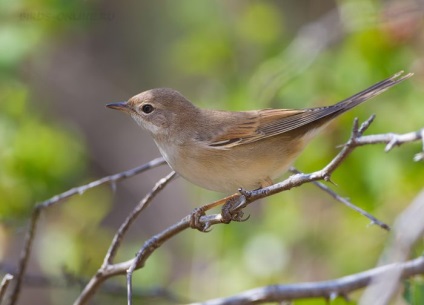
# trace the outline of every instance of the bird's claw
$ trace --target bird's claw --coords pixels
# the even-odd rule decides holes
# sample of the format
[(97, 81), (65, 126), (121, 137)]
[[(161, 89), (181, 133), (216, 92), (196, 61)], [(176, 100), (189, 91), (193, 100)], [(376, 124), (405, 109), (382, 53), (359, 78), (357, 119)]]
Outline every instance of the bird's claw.
[(244, 212), (240, 210), (241, 211), (234, 211), (234, 208), (237, 208), (239, 204), (239, 197), (234, 197), (236, 198), (229, 199), (223, 206), (221, 210), (222, 220), (223, 223), (227, 224), (233, 221), (239, 222), (243, 222), (249, 219), (251, 215), (247, 215), (249, 216), (243, 218), (244, 214)]
[(209, 232), (210, 230), (210, 225), (201, 223), (200, 220), (201, 217), (206, 215), (205, 211), (202, 207), (198, 207), (193, 210), (190, 215), (190, 219), (189, 224), (191, 228), (196, 229), (202, 232)]

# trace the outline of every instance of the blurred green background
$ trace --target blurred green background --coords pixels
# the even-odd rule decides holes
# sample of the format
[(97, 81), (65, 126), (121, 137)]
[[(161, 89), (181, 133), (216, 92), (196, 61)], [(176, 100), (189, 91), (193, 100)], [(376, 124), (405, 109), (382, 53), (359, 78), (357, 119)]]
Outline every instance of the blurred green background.
[[(31, 209), (35, 204), (67, 189), (107, 175), (137, 166), (159, 156), (153, 141), (128, 118), (103, 107), (106, 103), (120, 101), (153, 87), (173, 87), (199, 106), (218, 109), (241, 110), (264, 108), (302, 108), (335, 103), (401, 70), (415, 73), (414, 77), (340, 118), (313, 142), (295, 164), (299, 170), (312, 171), (322, 168), (339, 151), (336, 147), (348, 139), (354, 116), (364, 120), (374, 113), (378, 117), (367, 133), (408, 132), (423, 128), (424, 34), (422, 1), (321, 0), (283, 1), (199, 0), (161, 1), (112, 1), (5, 0), (0, 3), (0, 275), (15, 267)], [(209, 235), (189, 230), (160, 248), (135, 275), (135, 288), (147, 292), (159, 287), (168, 290), (184, 302), (225, 296), (262, 285), (325, 280), (365, 270), (375, 265), (390, 234), (369, 224), (368, 220), (338, 203), (312, 185), (306, 185), (254, 204), (246, 211), (252, 215), (248, 222), (215, 227)], [(97, 270), (116, 229), (131, 209), (169, 168), (164, 166), (118, 184), (116, 192), (105, 186), (70, 199), (44, 213), (41, 218), (28, 273), (57, 280), (58, 288), (35, 280), (25, 285), (20, 298), (20, 304), (69, 304), (78, 296), (81, 287), (65, 283), (64, 276), (87, 279)], [(411, 160), (422, 147), (416, 143), (397, 148), (386, 155), (381, 145), (360, 148), (335, 172), (331, 188), (390, 225), (423, 186), (424, 165)], [(161, 193), (132, 229), (119, 254), (120, 261), (130, 259), (147, 238), (178, 221), (194, 207), (216, 199), (222, 195), (198, 189), (179, 178)], [(108, 291), (94, 296), (102, 304), (125, 303), (125, 291), (115, 296)], [(164, 296), (146, 301), (154, 304), (170, 302)], [(308, 300), (294, 304), (326, 304), (324, 300)], [(111, 279), (109, 283), (124, 285), (124, 277)]]

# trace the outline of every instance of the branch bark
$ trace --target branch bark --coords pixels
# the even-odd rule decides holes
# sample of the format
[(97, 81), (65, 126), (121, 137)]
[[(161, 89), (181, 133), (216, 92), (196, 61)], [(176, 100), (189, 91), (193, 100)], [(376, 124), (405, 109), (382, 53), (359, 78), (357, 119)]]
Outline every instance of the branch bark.
[(0, 284), (0, 305), (4, 296), (9, 285), (13, 278), (13, 275), (10, 274), (6, 274), (3, 278)]
[[(368, 286), (373, 278), (383, 275), (394, 270), (400, 270), (401, 274), (401, 279), (405, 279), (420, 274), (424, 274), (424, 257), (420, 257), (404, 263), (397, 263), (379, 267), (355, 274), (343, 277), (330, 281), (304, 283), (288, 285), (275, 285), (252, 289), (230, 297), (217, 299), (196, 303), (192, 303), (189, 305), (230, 305), (253, 304), (258, 304), (270, 302), (278, 302), (289, 301), (297, 299), (312, 298), (318, 298), (333, 299), (339, 296), (347, 298), (347, 295), (352, 292)], [(366, 303), (370, 305), (375, 303)]]

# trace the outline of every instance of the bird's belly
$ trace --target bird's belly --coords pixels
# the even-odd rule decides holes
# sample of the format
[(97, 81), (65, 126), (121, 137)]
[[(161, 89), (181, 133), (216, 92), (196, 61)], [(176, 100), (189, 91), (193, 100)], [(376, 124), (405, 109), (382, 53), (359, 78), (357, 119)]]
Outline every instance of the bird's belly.
[(260, 188), (264, 183), (279, 176), (286, 171), (293, 161), (293, 158), (289, 158), (284, 151), (279, 151), (278, 156), (273, 155), (273, 151), (268, 151), (261, 154), (253, 151), (239, 150), (219, 150), (179, 149), (178, 152), (174, 150), (172, 156), (163, 154), (168, 163), (177, 173), (190, 182), (206, 189), (224, 193), (235, 193), (240, 187), (248, 190)]

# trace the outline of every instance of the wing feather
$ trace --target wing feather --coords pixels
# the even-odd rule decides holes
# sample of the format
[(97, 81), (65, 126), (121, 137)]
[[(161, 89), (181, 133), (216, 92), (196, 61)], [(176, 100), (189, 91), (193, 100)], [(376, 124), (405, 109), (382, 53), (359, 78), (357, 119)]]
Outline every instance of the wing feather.
[(412, 76), (410, 73), (400, 78), (401, 72), (391, 77), (379, 82), (368, 88), (336, 104), (330, 106), (313, 108), (299, 110), (293, 109), (267, 109), (255, 111), (239, 112), (237, 116), (229, 114), (228, 118), (234, 121), (229, 121), (228, 128), (222, 130), (221, 134), (213, 139), (208, 146), (219, 147), (224, 149), (253, 142), (298, 129), (300, 133), (308, 131), (311, 127), (300, 129), (300, 128), (312, 123), (317, 127), (321, 126), (342, 113), (385, 91), (389, 88)]

